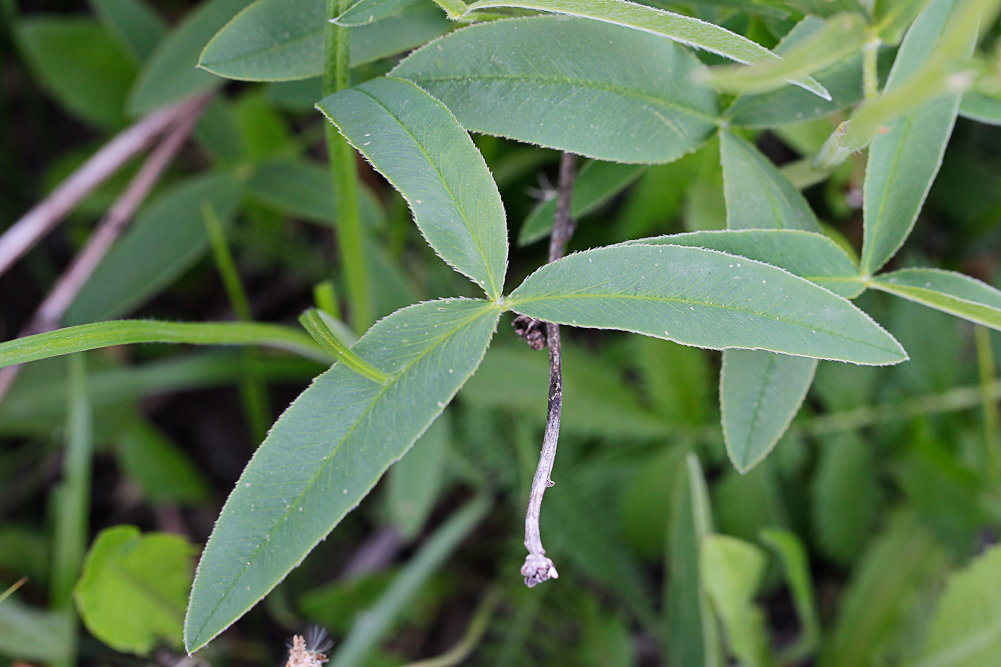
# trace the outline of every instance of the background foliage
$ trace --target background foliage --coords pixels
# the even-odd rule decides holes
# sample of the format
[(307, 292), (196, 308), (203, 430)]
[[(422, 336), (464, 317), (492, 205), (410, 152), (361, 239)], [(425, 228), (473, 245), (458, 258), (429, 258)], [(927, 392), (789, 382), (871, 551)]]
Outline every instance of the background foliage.
[[(0, 227), (7, 228), (129, 123), (196, 93), (211, 94), (188, 142), (61, 318), (68, 328), (0, 346), (2, 364), (30, 361), (0, 404), (0, 593), (28, 579), (0, 602), (0, 664), (173, 665), (236, 620), (194, 658), (213, 665), (281, 664), (288, 636), (314, 622), (332, 632), (332, 665), (400, 665), (435, 656), (485, 665), (664, 665), (976, 666), (1000, 664), (1001, 457), (996, 378), (1001, 191), (996, 2), (772, 0), (632, 5), (564, 0), (471, 4), (448, 2), (361, 0), (339, 19), (351, 38), (341, 82), (324, 81), (327, 5), (313, 0), (4, 1), (0, 42)], [(520, 581), (523, 514), (545, 420), (548, 361), (516, 338), (498, 301), (472, 301), (483, 293), (520, 312), (587, 328), (564, 327), (564, 408), (561, 447), (541, 529), (561, 578), (529, 590)], [(0, 324), (13, 340), (143, 162), (138, 156), (81, 202), (64, 223), (0, 278)], [(580, 225), (563, 262), (539, 269), (553, 222), (558, 149), (581, 153), (572, 210)], [(747, 298), (760, 311), (831, 327), (830, 341), (714, 313), (713, 303)], [(636, 307), (634, 284), (645, 298), (673, 298), (690, 287), (706, 304), (696, 315)], [(187, 614), (213, 631), (182, 633), (195, 562), (234, 486)], [(356, 215), (345, 208), (352, 194), (333, 189), (328, 162), (358, 179)], [(595, 284), (605, 289), (600, 307), (574, 305)], [(244, 345), (243, 349), (182, 345), (120, 345), (138, 341)], [(794, 301), (764, 304), (759, 280)], [(744, 291), (717, 279), (737, 262)], [(328, 142), (329, 119), (358, 150)], [(236, 534), (247, 558), (223, 540)], [(342, 457), (329, 467), (331, 438)], [(533, 15), (549, 9), (578, 18)]]

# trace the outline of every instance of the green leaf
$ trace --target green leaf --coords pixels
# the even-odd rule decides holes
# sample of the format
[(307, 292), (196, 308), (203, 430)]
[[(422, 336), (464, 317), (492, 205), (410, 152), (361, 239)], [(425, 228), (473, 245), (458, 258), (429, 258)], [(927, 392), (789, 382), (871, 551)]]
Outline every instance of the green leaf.
[(304, 333), (278, 325), (248, 322), (182, 323), (145, 320), (113, 320), (63, 328), (40, 334), (14, 339), (0, 344), (0, 367), (8, 366), (72, 353), (117, 345), (143, 343), (180, 343), (214, 345), (263, 345), (284, 349), (318, 360), (331, 361), (326, 352)]
[[(871, 276), (888, 261), (903, 244), (912, 229), (941, 163), (957, 115), (961, 94), (947, 94), (930, 100), (916, 110), (898, 118), (890, 124), (885, 133), (877, 133), (869, 149), (864, 186), (864, 239), (860, 270)], [(931, 0), (912, 25), (902, 43), (885, 89), (885, 94), (904, 84), (928, 59), (945, 24), (955, 0)]]
[(235, 179), (230, 174), (210, 172), (182, 182), (163, 192), (142, 209), (130, 227), (122, 236), (97, 268), (67, 311), (64, 322), (71, 325), (109, 319), (134, 311), (171, 284), (208, 250), (209, 243), (201, 212), (204, 202), (210, 203), (224, 225), (228, 224), (237, 206), (240, 189)]
[[(246, 191), (255, 199), (284, 214), (327, 225), (334, 225), (336, 218), (335, 196), (329, 167), (307, 160), (275, 160), (264, 162), (256, 166), (253, 174), (246, 183)], [(385, 223), (385, 214), (374, 194), (364, 183), (359, 183), (359, 205), (363, 223), (371, 229)]]
[(861, 14), (852, 12), (832, 16), (825, 21), (823, 26), (785, 51), (782, 60), (771, 60), (748, 66), (725, 65), (711, 68), (707, 81), (721, 91), (736, 93), (761, 93), (777, 89), (786, 85), (787, 81), (801, 78), (830, 66), (860, 50), (868, 38), (866, 20)]
[(943, 546), (910, 514), (898, 514), (890, 518), (886, 531), (871, 543), (862, 559), (853, 571), (851, 580), (841, 600), (840, 611), (832, 629), (822, 646), (818, 667), (872, 667), (878, 650), (897, 634), (909, 616), (923, 611), (917, 595), (935, 581), (946, 565), (947, 555)]
[(870, 284), (872, 288), (887, 292), (938, 310), (996, 329), (1001, 329), (1001, 291), (966, 275), (935, 269), (906, 269), (873, 277)]
[(490, 22), (467, 27), (420, 49), (398, 65), (390, 74), (413, 81), (445, 104), (466, 129), (574, 152), (603, 160), (632, 163), (668, 163), (695, 149), (715, 127), (717, 108), (714, 92), (694, 84), (689, 76), (701, 66), (693, 55), (658, 35), (584, 19), (546, 16)]
[(790, 522), (789, 509), (786, 503), (778, 468), (779, 460), (767, 459), (744, 475), (734, 469), (726, 470), (722, 476), (714, 481), (712, 492), (719, 532), (731, 535), (747, 541), (756, 539), (761, 529), (770, 526), (788, 526)]
[(391, 468), (388, 474), (387, 502), (391, 520), (404, 538), (409, 541), (417, 537), (427, 521), (442, 490), (451, 434), (451, 415), (446, 411), (425, 432), (406, 455)]
[(37, 610), (23, 605), (9, 597), (0, 604), (0, 651), (4, 656), (26, 660), (54, 662), (71, 660), (74, 653), (74, 624), (71, 615), (65, 612), (49, 612)]
[(1001, 125), (1001, 100), (968, 90), (963, 96), (959, 109), (959, 114), (966, 118), (993, 125)]
[[(712, 52), (742, 63), (753, 63), (779, 60), (778, 56), (750, 40), (714, 24), (690, 17), (622, 0), (480, 0), (468, 5), (467, 15), (477, 10), (498, 7), (509, 7), (542, 11), (568, 15), (600, 21), (662, 36), (678, 42)], [(827, 99), (827, 91), (814, 80), (807, 78), (791, 82)]]
[[(678, 446), (666, 446), (643, 458), (637, 467), (635, 474), (626, 483), (618, 500), (616, 516), (622, 535), (631, 551), (646, 562), (665, 558), (665, 540), (669, 534), (671, 513), (677, 485), (683, 482), (679, 476), (679, 470), (684, 469), (686, 452), (685, 448)], [(649, 341), (672, 347), (702, 354), (700, 350), (672, 344), (644, 337), (634, 337), (635, 340)]]
[(792, 595), (800, 625), (800, 639), (783, 651), (780, 662), (800, 662), (811, 654), (820, 638), (821, 629), (809, 563), (809, 557), (805, 546), (795, 533), (781, 528), (768, 528), (760, 531), (760, 540), (775, 551), (781, 561), (785, 577)]
[(412, 602), (419, 590), (471, 532), (486, 516), (493, 504), (488, 495), (479, 495), (453, 514), (431, 537), (400, 572), (375, 604), (357, 617), (350, 631), (331, 658), (330, 667), (360, 667), (397, 619)]
[(454, 299), (420, 304), (404, 309), (375, 324), (352, 349), (373, 364), (394, 374), (388, 385), (377, 385), (339, 364), (317, 378), (280, 418), (243, 473), (222, 512), (201, 559), (186, 618), (185, 645), (190, 652), (201, 647), (245, 613), (295, 567), (372, 488), (388, 467), (405, 453), (443, 409), (481, 361), (500, 315), (497, 306), (477, 300)]
[(153, 503), (168, 503), (197, 504), (206, 501), (210, 496), (208, 483), (198, 467), (186, 453), (149, 422), (137, 419), (122, 435), (118, 451), (118, 461), (123, 473), (138, 484), (144, 498)]
[(198, 58), (205, 45), (222, 26), (248, 4), (249, 0), (210, 0), (199, 5), (193, 10), (161, 40), (141, 71), (129, 95), (128, 110), (130, 114), (138, 116), (147, 114), (161, 107), (178, 102), (192, 95), (213, 89), (222, 85), (224, 80), (197, 68)]
[(117, 651), (134, 653), (145, 656), (160, 642), (165, 642), (175, 648), (180, 648), (184, 610), (188, 591), (193, 577), (195, 548), (181, 536), (167, 533), (149, 533), (142, 535), (137, 527), (125, 525), (106, 529), (99, 534), (87, 555), (82, 575), (73, 592), (77, 608), (86, 627), (94, 636)]
[(723, 625), (727, 645), (743, 666), (751, 667), (764, 667), (771, 664), (763, 610), (752, 601), (760, 584), (766, 562), (765, 555), (758, 547), (733, 537), (723, 535), (709, 534), (703, 538), (700, 552), (700, 575), (713, 606)]
[(126, 96), (136, 74), (135, 68), (121, 48), (102, 27), (92, 20), (60, 17), (27, 18), (18, 23), (16, 32), (17, 40), (27, 62), (40, 82), (53, 97), (72, 114), (100, 128), (115, 129), (125, 123), (124, 109)]
[(411, 82), (383, 77), (334, 94), (321, 101), (318, 107), (338, 128), (348, 141), (357, 149), (401, 192), (413, 211), (416, 223), (431, 246), (448, 264), (474, 281), (494, 300), (501, 296), (507, 265), (507, 231), (504, 209), (498, 190), (482, 157), (470, 138), (444, 106)]
[(745, 473), (756, 465), (770, 453), (801, 406), (812, 381), (817, 365), (817, 360), (752, 350), (727, 350), (724, 354), (720, 382), (720, 398), (724, 439), (730, 460), (740, 473)]
[(506, 308), (547, 321), (590, 328), (621, 329), (709, 349), (745, 348), (876, 365), (897, 363), (906, 359), (906, 353), (890, 335), (849, 302), (801, 278), (761, 262), (700, 248), (635, 244), (605, 247), (574, 254), (546, 265), (531, 275), (507, 299)]
[[(593, 211), (627, 188), (647, 170), (646, 165), (628, 165), (595, 160), (588, 163), (578, 172), (574, 181), (571, 209), (571, 217), (577, 219)], [(548, 236), (552, 229), (556, 207), (556, 197), (554, 192), (553, 196), (538, 204), (525, 220), (519, 233), (518, 244), (524, 246)]]
[(812, 491), (813, 527), (819, 549), (825, 556), (842, 565), (850, 565), (866, 545), (879, 507), (880, 493), (875, 457), (865, 442), (855, 432), (828, 437), (823, 440)]
[(1001, 547), (995, 545), (978, 557), (966, 568), (951, 575), (928, 631), (928, 637), (920, 658), (913, 664), (917, 667), (978, 667), (995, 663), (1001, 651), (1001, 568)]
[[(222, 28), (205, 47), (197, 64), (202, 68), (225, 78), (260, 81), (287, 81), (320, 76), (323, 71), (324, 33), (327, 25), (325, 0), (257, 0)], [(429, 0), (411, 3), (400, 12), (371, 24), (361, 25), (350, 30), (350, 60), (352, 66), (368, 63), (421, 45), (449, 30), (452, 25)]]
[[(724, 439), (730, 460), (739, 472), (745, 473), (762, 460), (774, 447), (801, 406), (817, 366), (818, 361), (753, 350), (725, 350), (720, 378), (720, 402)], [(725, 197), (727, 206), (727, 226), (731, 229), (755, 228), (773, 230), (792, 229), (819, 233), (820, 227), (811, 209), (802, 195), (755, 146), (729, 131), (722, 130), (720, 134)], [(791, 237), (805, 239), (822, 246), (835, 261), (848, 259), (818, 241), (815, 235)], [(810, 262), (812, 271), (816, 267), (814, 254), (801, 257)], [(856, 274), (855, 267), (847, 260), (849, 274)]]
[(650, 245), (665, 244), (706, 248), (744, 257), (776, 266), (811, 281), (840, 296), (853, 299), (866, 288), (858, 273), (857, 267), (844, 250), (829, 238), (823, 235), (795, 230), (781, 230), (749, 229), (694, 232), (656, 237), (629, 242)]
[(347, 10), (337, 17), (336, 24), (344, 26), (356, 26), (376, 22), (390, 15), (411, 4), (415, 0), (358, 0)]
[(722, 667), (725, 663), (717, 625), (706, 592), (706, 584), (700, 575), (700, 547), (707, 535), (713, 531), (713, 519), (706, 483), (697, 457), (690, 452), (686, 457), (686, 465), (679, 467), (672, 500), (668, 532), (664, 597), (666, 634), (668, 639), (668, 664), (698, 667)]
[(147, 60), (158, 43), (167, 32), (166, 22), (156, 11), (140, 0), (88, 0), (100, 20), (131, 56), (134, 63), (140, 65)]
[(885, 44), (893, 45), (898, 44), (917, 15), (926, 4), (926, 0), (881, 0), (876, 2), (873, 20), (874, 28), (879, 39)]
[(803, 196), (787, 178), (781, 174), (771, 161), (752, 144), (725, 129), (720, 134), (720, 150), (723, 169), (724, 191), (727, 204), (727, 226), (731, 229), (796, 229), (819, 233), (820, 227), (813, 212)]
[[(831, 100), (823, 100), (799, 87), (786, 87), (769, 93), (739, 96), (727, 110), (724, 115), (731, 124), (748, 127), (763, 128), (803, 122), (823, 117), (862, 101), (863, 96), (862, 55), (858, 54), (847, 58), (818, 72), (815, 77), (829, 92)], [(775, 50), (781, 56), (824, 27), (824, 22), (816, 16), (807, 16), (785, 36)], [(881, 63), (885, 63), (888, 69), (889, 62), (884, 58)]]

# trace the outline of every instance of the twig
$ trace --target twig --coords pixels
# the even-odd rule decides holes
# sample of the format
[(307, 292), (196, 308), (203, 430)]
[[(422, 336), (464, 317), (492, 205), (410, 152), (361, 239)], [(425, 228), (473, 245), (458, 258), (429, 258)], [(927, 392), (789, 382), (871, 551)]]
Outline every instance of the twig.
[[(210, 98), (207, 94), (181, 105), (182, 114), (177, 125), (156, 148), (99, 224), (85, 246), (58, 280), (27, 326), (19, 333), (19, 337), (50, 331), (58, 327), (64, 314), (130, 221), (153, 187), (185, 143)], [(21, 364), (0, 369), (0, 402), (4, 398), (21, 370)]]
[(4, 273), (20, 258), (59, 223), (80, 201), (134, 156), (149, 146), (159, 136), (180, 120), (190, 115), (192, 107), (204, 105), (204, 99), (200, 97), (162, 110), (147, 117), (119, 133), (80, 167), (44, 200), (34, 207), (8, 229), (0, 238), (0, 276)]
[[(558, 578), (558, 573), (551, 559), (545, 556), (545, 550), (542, 545), (539, 523), (543, 496), (547, 488), (554, 485), (550, 477), (554, 465), (560, 426), (562, 402), (562, 375), (559, 325), (547, 322), (547, 343), (549, 348), (550, 380), (547, 421), (539, 463), (532, 483), (525, 523), (525, 545), (529, 552), (521, 571), (527, 586), (532, 587), (551, 578)], [(575, 223), (570, 216), (573, 182), (575, 174), (576, 154), (564, 153), (560, 166), (559, 191), (553, 229), (550, 240), (549, 262), (554, 262), (563, 256), (566, 244), (574, 233)]]

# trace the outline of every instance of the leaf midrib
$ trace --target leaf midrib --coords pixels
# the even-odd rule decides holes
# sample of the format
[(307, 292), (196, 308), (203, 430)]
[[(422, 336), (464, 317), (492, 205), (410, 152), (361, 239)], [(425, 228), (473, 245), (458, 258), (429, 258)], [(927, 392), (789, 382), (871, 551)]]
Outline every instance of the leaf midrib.
[(260, 541), (237, 576), (233, 578), (231, 585), (225, 589), (224, 593), (218, 596), (217, 601), (198, 630), (195, 638), (199, 639), (202, 633), (222, 604), (236, 587), (248, 569), (275, 532), (287, 519), (293, 513), (293, 509), (303, 498), (356, 428), (363, 418), (396, 382), (419, 361), (450, 339), (461, 329), (488, 312), (492, 304), (484, 304), (482, 308), (458, 323), (447, 333), (442, 335), (437, 342), (419, 354), (404, 367), (397, 371), (370, 401), (368, 405), (332, 450), (330, 454), (293, 502), (289, 503), (285, 513), (277, 520), (265, 538)]
[(899, 350), (892, 350), (879, 347), (861, 340), (854, 339), (848, 336), (816, 327), (808, 326), (804, 324), (767, 314), (762, 312), (743, 309), (714, 303), (676, 298), (614, 293), (605, 294), (597, 293), (589, 294), (571, 294), (564, 296), (547, 296), (528, 299), (513, 299), (514, 295), (508, 299), (507, 307), (516, 312), (518, 307), (524, 304), (550, 300), (585, 299), (603, 299), (607, 298), (658, 301), (710, 307), (723, 310), (753, 315), (813, 331), (819, 331), (831, 336), (863, 345), (885, 352), (899, 353)]
[(762, 413), (762, 405), (766, 390), (776, 369), (776, 364), (777, 360), (774, 353), (770, 353), (768, 359), (768, 365), (766, 370), (762, 375), (757, 394), (752, 418), (748, 427), (748, 434), (744, 444), (743, 456), (741, 458), (741, 465), (746, 470), (750, 463), (749, 458), (750, 450), (750, 446), (753, 440), (753, 435), (756, 429)]

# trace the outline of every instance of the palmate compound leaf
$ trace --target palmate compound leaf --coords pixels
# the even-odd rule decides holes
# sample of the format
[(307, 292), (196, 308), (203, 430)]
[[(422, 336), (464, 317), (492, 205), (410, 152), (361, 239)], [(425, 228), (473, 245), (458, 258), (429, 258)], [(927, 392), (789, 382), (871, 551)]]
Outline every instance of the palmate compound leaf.
[[(466, 14), (482, 9), (506, 7), (550, 12), (585, 18), (647, 32), (721, 55), (741, 63), (748, 64), (780, 59), (775, 54), (754, 42), (717, 25), (686, 16), (623, 0), (480, 0), (469, 5)], [(807, 77), (789, 81), (825, 99), (831, 99), (826, 90), (813, 79)]]
[[(864, 184), (864, 240), (861, 261), (862, 271), (869, 276), (879, 270), (901, 247), (912, 229), (940, 166), (959, 108), (962, 94), (954, 93), (933, 98), (916, 110), (893, 121), (885, 131), (877, 134), (870, 145)], [(956, 0), (931, 0), (914, 21), (902, 43), (886, 86), (887, 93), (902, 85), (927, 62)]]
[(445, 106), (409, 81), (390, 78), (380, 78), (324, 98), (317, 106), (352, 144), (401, 192), (412, 209), (416, 223), (431, 246), (446, 262), (475, 282), (494, 300), (501, 296), (507, 265), (508, 246), (505, 213), (499, 192), (479, 151)]
[(844, 361), (866, 365), (887, 365), (902, 362), (908, 357), (898, 342), (863, 312), (843, 298), (776, 267), (741, 257), (703, 248), (633, 244), (599, 248), (575, 254), (546, 265), (531, 275), (505, 300), (507, 309), (547, 321), (583, 327), (632, 331), (693, 346), (714, 349), (760, 349), (792, 355)]
[(906, 269), (879, 275), (871, 280), (871, 287), (992, 328), (1001, 330), (1001, 291), (966, 275), (935, 269)]
[(466, 129), (564, 150), (604, 160), (629, 163), (663, 163), (672, 161), (697, 148), (714, 128), (718, 116), (715, 92), (692, 83), (691, 74), (702, 67), (696, 57), (662, 36), (586, 19), (545, 16), (484, 23), (467, 27), (426, 45), (399, 64), (390, 75), (410, 80), (444, 103)]
[(239, 618), (275, 586), (363, 499), (391, 464), (402, 456), (442, 411), (482, 359), (501, 311), (497, 305), (479, 300), (452, 299), (412, 305), (376, 323), (352, 350), (393, 377), (382, 386), (338, 364), (322, 375), (283, 414), (244, 471), (221, 514), (199, 564), (185, 622), (185, 647), (189, 652), (198, 649)]

